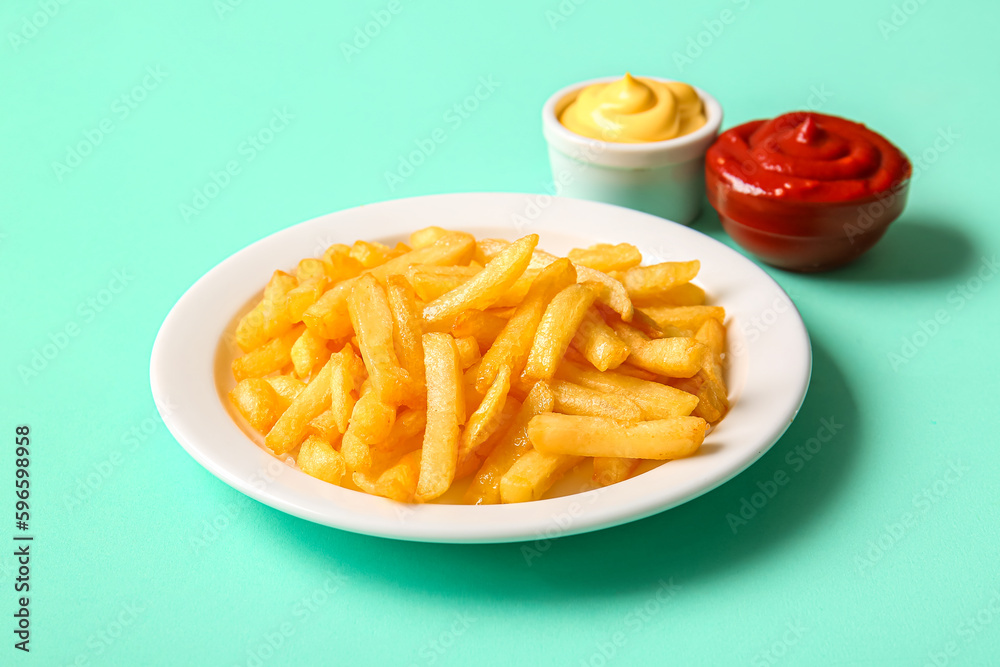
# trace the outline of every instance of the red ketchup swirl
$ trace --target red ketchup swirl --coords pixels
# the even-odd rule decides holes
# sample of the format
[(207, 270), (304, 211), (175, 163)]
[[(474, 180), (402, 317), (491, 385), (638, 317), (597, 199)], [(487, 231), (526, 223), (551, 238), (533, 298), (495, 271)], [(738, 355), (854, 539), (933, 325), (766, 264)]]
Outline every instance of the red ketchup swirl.
[[(819, 270), (854, 259), (881, 237), (885, 227), (902, 212), (912, 168), (906, 156), (888, 140), (859, 123), (832, 116), (808, 112), (793, 112), (768, 120), (751, 121), (724, 132), (706, 154), (706, 183), (710, 202), (718, 210), (726, 228), (739, 243), (770, 263), (800, 270)], [(824, 258), (817, 247), (807, 249), (813, 255), (806, 263), (792, 259), (789, 238), (808, 238), (814, 243), (824, 241), (829, 247)], [(851, 234), (850, 224), (864, 214), (864, 206), (872, 202), (883, 211), (877, 224), (858, 229), (857, 237), (865, 242), (860, 246)], [(839, 250), (845, 261), (835, 261), (833, 245), (849, 244)]]

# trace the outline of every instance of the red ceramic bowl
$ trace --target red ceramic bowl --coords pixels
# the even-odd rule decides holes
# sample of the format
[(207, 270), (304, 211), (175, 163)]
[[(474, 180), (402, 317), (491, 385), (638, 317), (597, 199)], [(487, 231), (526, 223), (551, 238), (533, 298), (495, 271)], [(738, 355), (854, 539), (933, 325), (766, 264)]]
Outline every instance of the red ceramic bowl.
[(718, 213), (725, 231), (743, 248), (768, 264), (787, 270), (803, 272), (820, 272), (842, 266), (858, 258), (875, 244), (904, 209), (912, 166), (903, 154), (891, 143), (862, 125), (834, 117), (798, 112), (767, 121), (754, 121), (726, 131), (709, 150), (706, 162), (706, 187), (709, 201)]

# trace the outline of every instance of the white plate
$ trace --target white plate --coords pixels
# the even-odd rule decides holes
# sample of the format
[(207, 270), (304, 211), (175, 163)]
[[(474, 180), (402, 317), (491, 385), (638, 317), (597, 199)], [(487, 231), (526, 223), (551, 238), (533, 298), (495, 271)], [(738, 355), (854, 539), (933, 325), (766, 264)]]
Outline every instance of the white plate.
[[(353, 532), (400, 539), (439, 542), (505, 542), (566, 535), (613, 526), (652, 515), (692, 499), (731, 479), (766, 452), (788, 427), (803, 401), (811, 373), (811, 349), (802, 320), (786, 294), (768, 275), (739, 253), (692, 229), (629, 209), (587, 201), (505, 193), (441, 195), (390, 201), (329, 214), (277, 232), (234, 254), (210, 271), (181, 297), (164, 321), (153, 347), (150, 371), (153, 396), (164, 421), (178, 442), (207, 470), (240, 492), (292, 515)], [(225, 395), (231, 386), (232, 332), (238, 317), (250, 308), (274, 268), (292, 269), (302, 257), (317, 255), (334, 242), (350, 243), (359, 238), (394, 243), (428, 224), (463, 230), (481, 237), (515, 237), (538, 232), (542, 248), (558, 253), (600, 242), (628, 242), (640, 247), (646, 262), (699, 259), (702, 266), (698, 281), (708, 291), (711, 302), (725, 306), (729, 320), (728, 380), (733, 407), (694, 457), (670, 462), (609, 487), (515, 505), (473, 506), (440, 504), (406, 505), (327, 484), (279, 461), (261, 448), (232, 418)], [(553, 490), (555, 495), (575, 491), (572, 480)]]

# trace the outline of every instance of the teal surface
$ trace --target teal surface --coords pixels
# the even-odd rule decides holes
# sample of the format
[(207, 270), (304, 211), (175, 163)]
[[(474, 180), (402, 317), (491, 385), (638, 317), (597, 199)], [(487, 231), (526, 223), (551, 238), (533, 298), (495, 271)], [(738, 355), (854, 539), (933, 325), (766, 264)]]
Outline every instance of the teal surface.
[[(0, 664), (74, 665), (635, 665), (1000, 665), (1000, 456), (997, 434), (1000, 227), (995, 212), (999, 6), (985, 2), (612, 2), (608, 0), (448, 4), (407, 2), (297, 3), (227, 0), (149, 4), (7, 0), (0, 9), (0, 268), (2, 272), (0, 518)], [(247, 499), (195, 464), (157, 420), (148, 384), (148, 358), (160, 321), (183, 291), (221, 259), (277, 229), (335, 210), (384, 199), (456, 191), (544, 191), (551, 185), (539, 111), (549, 93), (574, 81), (628, 71), (684, 79), (713, 93), (725, 107), (726, 125), (808, 107), (866, 122), (920, 161), (906, 212), (868, 257), (836, 274), (800, 276), (767, 269), (795, 299), (816, 349), (813, 385), (796, 422), (766, 456), (732, 482), (675, 510), (620, 528), (548, 542), (483, 546), (409, 544), (354, 535), (301, 521)], [(30, 654), (15, 650), (14, 437), (19, 423), (31, 427)], [(399, 178), (401, 162), (440, 127), (445, 137), (412, 173)], [(728, 243), (713, 214), (705, 213), (695, 227)], [(478, 89), (482, 98), (468, 114), (454, 109)]]

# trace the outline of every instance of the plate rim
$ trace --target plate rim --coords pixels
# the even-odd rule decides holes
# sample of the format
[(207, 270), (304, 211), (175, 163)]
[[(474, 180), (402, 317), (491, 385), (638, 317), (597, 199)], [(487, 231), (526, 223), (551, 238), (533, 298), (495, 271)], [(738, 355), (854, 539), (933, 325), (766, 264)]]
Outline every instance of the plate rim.
[[(181, 342), (186, 312), (197, 308), (200, 294), (240, 261), (286, 235), (291, 236), (334, 219), (395, 207), (453, 205), (466, 200), (488, 206), (490, 201), (531, 202), (548, 195), (501, 192), (476, 192), (428, 195), (383, 201), (331, 212), (276, 231), (227, 256), (190, 286), (170, 309), (157, 333), (150, 357), (150, 383), (156, 408), (172, 436), (201, 466), (232, 488), (270, 507), (313, 522), (361, 534), (412, 541), (448, 543), (493, 543), (527, 541), (567, 536), (617, 526), (669, 510), (718, 488), (749, 468), (780, 439), (797, 416), (807, 394), (812, 374), (812, 353), (810, 337), (794, 301), (772, 277), (742, 254), (698, 230), (644, 213), (610, 204), (552, 196), (544, 212), (556, 209), (589, 209), (617, 216), (634, 217), (638, 224), (655, 224), (682, 235), (692, 234), (748, 268), (786, 300), (791, 309), (777, 323), (781, 330), (797, 335), (804, 345), (800, 376), (779, 424), (777, 418), (750, 453), (711, 480), (681, 494), (660, 493), (633, 500), (631, 505), (616, 503), (603, 507), (596, 500), (620, 484), (576, 494), (515, 505), (480, 506), (438, 505), (409, 506), (330, 485), (296, 470), (298, 489), (315, 489), (319, 495), (302, 492), (308, 502), (339, 493), (363, 497), (362, 505), (378, 509), (374, 523), (372, 514), (352, 512), (352, 499), (341, 496), (337, 512), (320, 511), (274, 490), (273, 486), (260, 487), (211, 457), (211, 447), (204, 446), (175, 408), (170, 397), (174, 392), (169, 375), (169, 349)], [(475, 512), (473, 532), (464, 534), (455, 530), (460, 524), (439, 524), (425, 517), (440, 512), (435, 508), (448, 508), (447, 513)], [(540, 519), (489, 530), (491, 516), (515, 513), (528, 506)], [(220, 401), (218, 413), (248, 441)], [(555, 518), (568, 514), (570, 524), (551, 530)], [(558, 223), (552, 230), (540, 229), (546, 223), (540, 219), (538, 232), (567, 233)], [(332, 225), (331, 234), (351, 234), (350, 227)], [(509, 226), (518, 234), (529, 233), (514, 223)], [(260, 454), (284, 467), (276, 458), (261, 450)], [(773, 328), (762, 331), (761, 336), (776, 335)], [(384, 231), (370, 234), (387, 236), (398, 232)], [(213, 333), (216, 344), (225, 330)], [(655, 470), (622, 483), (643, 479)], [(396, 515), (395, 523), (385, 523), (390, 514)], [(215, 387), (215, 373), (210, 372), (211, 384)], [(216, 345), (210, 350), (214, 361)]]

